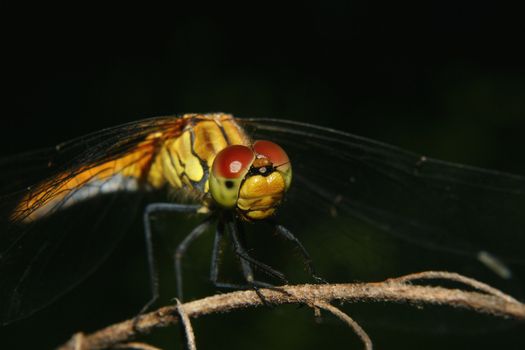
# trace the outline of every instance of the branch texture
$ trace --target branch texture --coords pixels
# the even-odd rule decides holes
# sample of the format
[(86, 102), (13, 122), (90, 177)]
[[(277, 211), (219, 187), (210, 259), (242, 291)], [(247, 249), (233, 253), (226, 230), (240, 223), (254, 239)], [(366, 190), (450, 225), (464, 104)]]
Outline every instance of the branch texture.
[[(384, 302), (405, 303), (412, 306), (425, 305), (440, 305), (466, 309), (479, 313), (525, 321), (525, 304), (483, 283), (455, 273), (429, 271), (373, 283), (326, 284), (314, 285), (288, 285), (272, 289), (261, 289), (260, 291), (267, 302), (275, 305), (286, 304), (304, 304), (314, 307), (320, 307), (333, 313), (339, 318), (344, 319), (337, 309), (333, 310), (326, 304), (335, 301), (342, 301), (354, 303), (375, 302)], [(214, 313), (220, 313), (263, 305), (260, 297), (253, 291), (238, 291), (229, 293), (216, 295), (178, 305), (163, 307), (155, 311), (142, 315), (139, 320), (131, 319), (112, 325), (88, 335), (77, 333), (65, 344), (58, 348), (62, 350), (91, 350), (108, 348), (127, 342), (140, 334), (149, 332), (156, 328), (165, 327), (178, 323), (181, 312), (189, 318), (193, 318)], [(428, 286), (411, 284), (416, 280), (429, 280), (427, 279), (458, 282), (475, 291), (434, 286)], [(360, 326), (350, 325), (363, 341), (366, 349), (370, 348), (366, 334), (361, 334)]]

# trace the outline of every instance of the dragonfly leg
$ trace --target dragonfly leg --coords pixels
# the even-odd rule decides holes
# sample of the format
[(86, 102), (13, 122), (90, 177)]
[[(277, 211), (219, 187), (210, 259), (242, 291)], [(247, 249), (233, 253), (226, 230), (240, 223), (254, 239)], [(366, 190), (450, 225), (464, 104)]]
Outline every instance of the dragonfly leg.
[[(219, 222), (216, 229), (212, 253), (210, 272), (210, 280), (217, 288), (238, 289), (250, 289), (257, 285), (261, 287), (271, 287), (273, 285), (254, 280), (254, 276), (253, 271), (250, 265), (247, 261), (240, 259), (241, 267), (243, 271), (243, 275), (247, 283), (246, 285), (229, 283), (219, 281), (219, 269), (222, 252), (220, 247), (224, 237), (224, 231), (225, 227), (223, 222)], [(234, 243), (235, 250), (237, 251), (237, 245)], [(237, 239), (235, 242), (240, 243)], [(241, 247), (241, 251), (245, 250)]]
[(214, 286), (219, 288), (236, 289), (246, 289), (251, 288), (250, 286), (221, 282), (223, 281), (219, 281), (219, 268), (222, 254), (221, 249), (221, 244), (224, 238), (224, 226), (223, 222), (219, 222), (216, 228), (213, 246), (210, 270), (210, 280)]
[(182, 267), (181, 263), (184, 255), (189, 246), (209, 228), (210, 224), (210, 218), (208, 217), (200, 224), (193, 229), (177, 247), (174, 255), (175, 269), (177, 288), (177, 293), (178, 299), (182, 301), (183, 296), (182, 271)]
[(244, 276), (247, 282), (252, 285), (268, 286), (268, 284), (263, 282), (255, 281), (253, 275), (251, 265), (255, 266), (263, 272), (270, 276), (281, 280), (284, 284), (288, 283), (284, 275), (284, 274), (261, 262), (260, 262), (253, 258), (247, 253), (240, 240), (237, 224), (235, 221), (228, 222), (228, 227), (232, 240), (234, 247), (235, 253), (239, 256)]
[(292, 232), (282, 225), (275, 224), (276, 232), (292, 242), (298, 247), (302, 255), (304, 263), (308, 271), (312, 278), (318, 282), (323, 283), (328, 283), (323, 279), (316, 275), (312, 260), (309, 254), (305, 248), (299, 240)]
[(268, 266), (261, 263), (252, 258), (245, 252), (238, 235), (237, 229), (234, 222), (229, 222), (229, 229), (231, 233), (235, 251), (240, 258), (240, 262), (247, 285), (243, 285), (220, 282), (218, 279), (220, 260), (221, 255), (220, 246), (224, 236), (224, 223), (220, 221), (217, 226), (212, 253), (212, 259), (210, 271), (210, 280), (217, 288), (238, 289), (253, 289), (257, 294), (263, 304), (270, 307), (272, 306), (266, 300), (264, 296), (260, 291), (259, 288), (266, 288), (283, 292), (271, 284), (255, 280), (253, 272), (250, 263), (254, 263), (267, 269), (273, 271), (273, 275), (278, 275), (284, 279), (284, 274), (274, 270)]
[(225, 283), (223, 287), (223, 282), (219, 282), (219, 267), (221, 259), (222, 253), (221, 248), (221, 244), (223, 239), (224, 231), (224, 224), (220, 220), (216, 227), (212, 252), (210, 271), (210, 280), (215, 286), (220, 287), (236, 289), (235, 286), (231, 286)]
[(150, 217), (153, 213), (164, 212), (195, 213), (202, 207), (199, 205), (194, 205), (171, 203), (150, 203), (145, 207), (143, 215), (145, 240), (150, 280), (151, 298), (143, 307), (139, 313), (139, 316), (145, 312), (158, 300), (159, 294), (159, 290), (158, 273), (154, 257), (152, 238), (152, 233)]

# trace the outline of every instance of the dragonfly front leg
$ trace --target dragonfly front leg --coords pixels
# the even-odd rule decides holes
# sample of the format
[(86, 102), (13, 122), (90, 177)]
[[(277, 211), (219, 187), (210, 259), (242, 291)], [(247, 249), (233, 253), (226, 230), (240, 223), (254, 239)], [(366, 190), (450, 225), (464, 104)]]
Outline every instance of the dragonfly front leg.
[(309, 273), (312, 277), (314, 279), (318, 282), (323, 283), (328, 283), (324, 279), (316, 275), (312, 260), (309, 254), (305, 248), (299, 240), (292, 232), (282, 225), (275, 224), (276, 232), (292, 242), (298, 247), (302, 255), (304, 263)]
[(266, 287), (271, 285), (266, 283), (254, 280), (253, 271), (251, 265), (256, 267), (268, 275), (278, 279), (285, 284), (288, 283), (284, 275), (284, 274), (261, 262), (260, 262), (253, 258), (247, 253), (240, 240), (236, 221), (233, 220), (227, 223), (230, 234), (232, 238), (232, 242), (234, 246), (235, 253), (239, 256), (241, 265), (245, 279), (249, 285), (258, 285)]
[(221, 244), (224, 238), (224, 222), (219, 222), (216, 228), (215, 236), (213, 246), (211, 262), (210, 271), (210, 280), (213, 284), (215, 286), (219, 288), (236, 289), (246, 289), (247, 286), (243, 285), (228, 283), (219, 281), (219, 268), (221, 260), (222, 254), (221, 248)]
[[(221, 254), (220, 246), (224, 235), (224, 222), (220, 221), (217, 226), (212, 253), (212, 258), (210, 272), (210, 280), (217, 288), (238, 289), (252, 289), (256, 292), (263, 304), (270, 306), (262, 294), (259, 290), (260, 287), (267, 288), (274, 288), (271, 284), (266, 283), (255, 280), (253, 272), (249, 262), (242, 258), (240, 258), (240, 262), (244, 277), (248, 285), (243, 285), (220, 282), (218, 279)], [(238, 255), (242, 254), (247, 256), (239, 241), (235, 228), (230, 228), (230, 233), (231, 233), (235, 251)]]
[(253, 270), (250, 264), (254, 264), (259, 268), (264, 269), (266, 273), (285, 281), (284, 275), (268, 266), (261, 263), (250, 257), (246, 252), (239, 239), (237, 229), (233, 220), (231, 221), (227, 221), (228, 229), (231, 235), (235, 253), (238, 255), (246, 285), (227, 283), (219, 281), (219, 268), (221, 257), (221, 253), (220, 249), (221, 243), (224, 238), (225, 225), (224, 221), (220, 221), (217, 226), (213, 248), (210, 272), (210, 280), (217, 288), (238, 289), (248, 289), (252, 288), (259, 294), (258, 287), (273, 288), (271, 284), (255, 280)]
[(154, 256), (154, 252), (152, 239), (151, 218), (150, 216), (155, 213), (162, 212), (193, 213), (197, 213), (202, 206), (200, 205), (195, 205), (171, 203), (150, 203), (145, 207), (143, 215), (145, 240), (147, 257), (150, 279), (150, 284), (151, 298), (143, 307), (139, 313), (139, 315), (147, 311), (159, 298), (159, 291), (158, 272)]
[(184, 255), (189, 246), (208, 229), (211, 223), (209, 218), (208, 218), (193, 229), (177, 247), (174, 255), (175, 269), (177, 288), (177, 296), (180, 301), (184, 300), (183, 299), (183, 295), (182, 272), (182, 266), (181, 262)]

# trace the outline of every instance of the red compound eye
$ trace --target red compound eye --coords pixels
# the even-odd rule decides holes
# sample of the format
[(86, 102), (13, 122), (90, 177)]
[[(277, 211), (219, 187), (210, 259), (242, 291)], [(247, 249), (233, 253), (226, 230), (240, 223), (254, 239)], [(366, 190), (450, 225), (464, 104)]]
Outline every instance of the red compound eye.
[(279, 166), (284, 164), (289, 163), (289, 159), (285, 151), (278, 145), (270, 141), (263, 140), (259, 140), (254, 143), (253, 148), (258, 155), (262, 155), (270, 160), (274, 166)]
[(240, 145), (233, 145), (227, 147), (218, 153), (213, 163), (212, 171), (215, 177), (219, 177), (233, 179), (243, 176), (249, 168), (255, 158), (254, 152), (248, 147)]

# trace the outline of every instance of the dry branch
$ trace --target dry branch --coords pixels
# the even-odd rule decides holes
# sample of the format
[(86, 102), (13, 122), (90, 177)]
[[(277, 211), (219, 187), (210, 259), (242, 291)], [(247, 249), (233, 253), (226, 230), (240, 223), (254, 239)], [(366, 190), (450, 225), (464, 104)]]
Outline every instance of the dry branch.
[[(365, 283), (281, 286), (279, 290), (265, 289), (260, 290), (267, 302), (277, 305), (299, 303), (328, 310), (349, 324), (368, 348), (366, 333), (350, 317), (330, 308), (327, 304), (334, 301), (356, 302), (385, 302), (406, 303), (410, 305), (432, 304), (467, 309), (475, 312), (519, 320), (525, 320), (525, 304), (483, 283), (454, 273), (429, 271), (387, 280), (383, 282)], [(126, 342), (140, 334), (149, 332), (156, 328), (164, 327), (178, 323), (180, 313), (190, 318), (214, 313), (225, 312), (262, 305), (261, 298), (253, 291), (238, 291), (229, 293), (216, 295), (178, 305), (167, 306), (141, 316), (134, 329), (134, 318), (110, 326), (88, 335), (78, 333), (58, 349), (62, 350), (91, 350), (108, 348)], [(462, 283), (476, 291), (472, 291), (434, 286), (413, 285), (413, 280), (438, 279)]]

